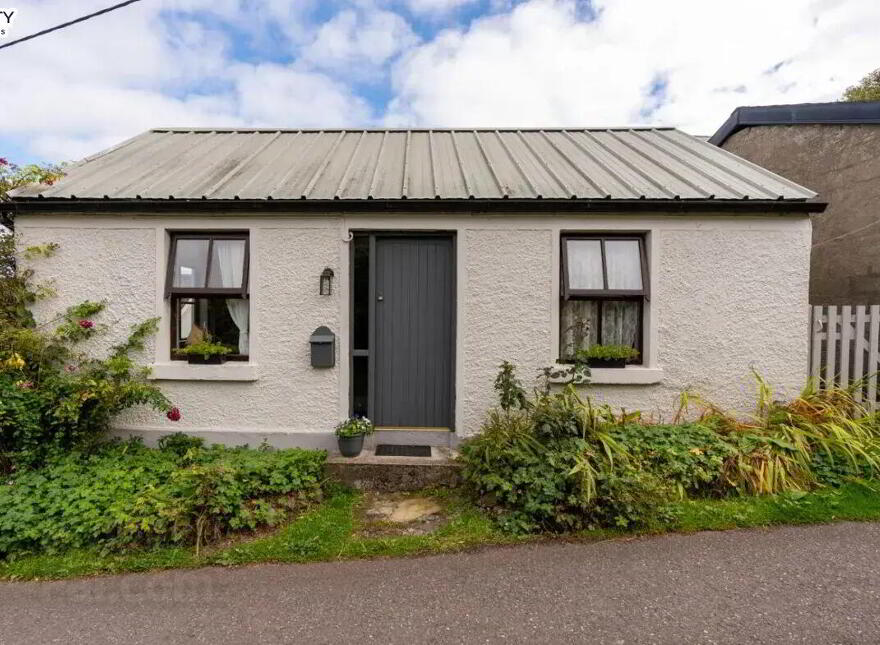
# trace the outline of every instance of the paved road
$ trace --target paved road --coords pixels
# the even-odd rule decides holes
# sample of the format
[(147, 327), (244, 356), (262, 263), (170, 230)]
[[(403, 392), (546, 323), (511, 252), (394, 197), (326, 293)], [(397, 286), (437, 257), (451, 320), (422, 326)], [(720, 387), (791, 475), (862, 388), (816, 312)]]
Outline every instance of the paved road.
[(275, 565), (135, 575), (49, 583), (0, 583), (0, 641), (3, 645), (61, 643), (391, 643), (744, 643), (880, 643), (880, 524), (839, 524), (829, 526), (671, 536), (589, 544), (550, 543), (427, 558), (300, 565)]

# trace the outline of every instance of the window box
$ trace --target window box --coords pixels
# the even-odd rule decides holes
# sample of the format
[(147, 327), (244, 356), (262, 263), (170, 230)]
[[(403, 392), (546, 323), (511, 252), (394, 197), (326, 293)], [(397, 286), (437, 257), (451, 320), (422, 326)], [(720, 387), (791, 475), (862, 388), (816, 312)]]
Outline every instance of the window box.
[(606, 368), (621, 369), (626, 367), (626, 359), (624, 358), (612, 359), (590, 358), (586, 361), (589, 368)]
[(206, 357), (201, 355), (189, 355), (187, 358), (187, 363), (193, 365), (219, 365), (226, 362), (226, 357), (222, 355), (215, 355)]

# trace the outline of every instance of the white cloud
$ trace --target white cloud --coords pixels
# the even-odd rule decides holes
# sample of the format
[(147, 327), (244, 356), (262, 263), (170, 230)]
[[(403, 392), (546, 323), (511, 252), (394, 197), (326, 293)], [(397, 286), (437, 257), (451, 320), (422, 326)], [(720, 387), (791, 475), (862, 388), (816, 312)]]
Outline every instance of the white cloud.
[(364, 9), (344, 9), (319, 27), (314, 38), (302, 51), (302, 60), (314, 66), (361, 77), (374, 75), (389, 60), (402, 51), (415, 45), (420, 41), (406, 21), (397, 13), (368, 6)]
[(264, 64), (256, 66), (240, 65), (233, 68), (232, 74), (236, 84), (236, 97), (239, 117), (249, 124), (265, 126), (292, 125), (299, 127), (336, 127), (365, 125), (370, 118), (370, 108), (364, 100), (355, 96), (344, 86), (323, 75), (274, 64)]
[[(234, 60), (228, 31), (206, 28), (204, 22), (177, 17), (171, 30), (160, 14), (161, 9), (210, 10), (223, 19), (243, 19), (256, 13), (261, 21), (289, 15), (291, 3), (270, 0), (244, 14), (238, 2), (209, 3), (205, 0), (164, 0), (153, 3), (142, 3), (3, 51), (3, 99), (0, 103), (0, 138), (23, 143), (29, 155), (54, 161), (78, 159), (155, 126), (263, 125), (296, 126), (363, 124), (371, 117), (367, 104), (344, 85), (315, 70), (296, 64), (249, 64)], [(16, 26), (18, 33), (29, 33), (107, 5), (101, 0), (70, 3), (59, 0), (44, 0), (37, 11), (22, 11)]]
[[(477, 0), (216, 0), (150, 0), (3, 51), (0, 55), (3, 94), (0, 103), (0, 146), (14, 141), (35, 157), (58, 161), (82, 157), (153, 126), (266, 125), (289, 126), (360, 126), (372, 123), (473, 126), (616, 125), (646, 122), (675, 125), (696, 133), (712, 133), (737, 105), (831, 100), (877, 65), (876, 33), (880, 33), (880, 3), (875, 0), (664, 0), (580, 0), (488, 0), (492, 15), (459, 27), (460, 8)], [(23, 35), (106, 6), (106, 0), (33, 0), (20, 8), (14, 31)], [(395, 10), (405, 6), (433, 26), (448, 26), (425, 42)], [(387, 114), (356, 92), (368, 82), (373, 102), (392, 97)], [(391, 72), (392, 88), (382, 87)], [(663, 90), (649, 96), (651, 86)]]
[[(875, 36), (880, 30), (880, 4), (873, 0), (741, 0), (733, 4), (698, 0), (597, 0), (598, 18), (591, 22), (584, 20), (582, 7), (572, 0), (530, 0), (503, 14), (476, 21), (466, 30), (448, 30), (404, 56), (393, 75), (396, 93), (387, 122), (439, 125), (617, 125), (647, 122), (677, 125), (695, 133), (712, 133), (735, 107), (746, 104), (835, 100), (844, 87), (877, 65)], [(648, 90), (657, 79), (665, 80), (665, 97), (649, 97)], [(767, 72), (780, 62), (779, 70)]]

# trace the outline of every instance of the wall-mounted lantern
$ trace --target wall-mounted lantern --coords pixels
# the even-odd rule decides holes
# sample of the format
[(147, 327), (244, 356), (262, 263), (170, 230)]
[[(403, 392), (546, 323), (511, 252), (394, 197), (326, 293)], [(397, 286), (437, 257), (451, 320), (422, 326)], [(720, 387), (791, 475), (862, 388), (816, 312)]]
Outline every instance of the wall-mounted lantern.
[(332, 294), (332, 285), (334, 274), (333, 270), (329, 267), (324, 269), (320, 276), (319, 294), (323, 296), (328, 296)]

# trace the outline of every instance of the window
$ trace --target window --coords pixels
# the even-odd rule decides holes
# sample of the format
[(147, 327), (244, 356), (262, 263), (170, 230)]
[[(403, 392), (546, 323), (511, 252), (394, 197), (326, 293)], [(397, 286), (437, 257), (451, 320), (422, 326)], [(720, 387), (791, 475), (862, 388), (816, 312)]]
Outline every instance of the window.
[[(596, 344), (617, 344), (635, 347), (641, 353), (643, 348), (642, 327), (644, 304), (648, 294), (648, 271), (643, 237), (634, 236), (586, 235), (567, 234), (562, 236), (562, 297), (560, 311), (560, 359), (572, 360), (576, 352)], [(634, 362), (641, 362), (641, 356)]]
[(232, 348), (233, 352), (226, 358), (247, 360), (249, 347), (249, 310), (248, 289), (249, 267), (249, 238), (247, 233), (173, 233), (166, 280), (166, 297), (170, 298), (172, 315), (171, 334), (172, 358), (180, 358), (176, 350), (207, 338)]

